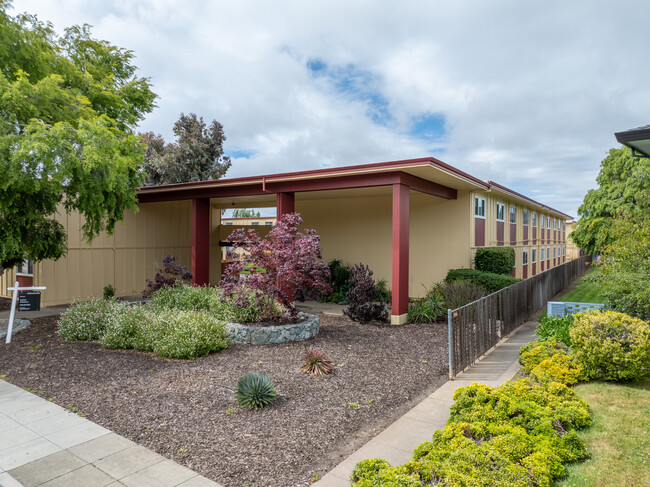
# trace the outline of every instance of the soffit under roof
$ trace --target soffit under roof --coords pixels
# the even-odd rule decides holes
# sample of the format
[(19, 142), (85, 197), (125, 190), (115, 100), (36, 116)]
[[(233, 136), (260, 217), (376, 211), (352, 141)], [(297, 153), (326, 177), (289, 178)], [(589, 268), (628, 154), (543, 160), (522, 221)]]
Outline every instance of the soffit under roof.
[(645, 157), (650, 157), (650, 125), (640, 127), (631, 129), (614, 134), (618, 142), (629, 147), (638, 153)]

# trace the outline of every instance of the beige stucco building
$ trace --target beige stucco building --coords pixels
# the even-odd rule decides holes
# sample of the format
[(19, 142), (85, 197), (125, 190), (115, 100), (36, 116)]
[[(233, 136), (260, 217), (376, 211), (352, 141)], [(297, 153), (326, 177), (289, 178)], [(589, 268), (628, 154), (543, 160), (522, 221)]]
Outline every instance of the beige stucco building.
[[(305, 227), (314, 229), (320, 234), (324, 260), (336, 258), (348, 263), (362, 262), (372, 268), (376, 279), (387, 279), (393, 292), (392, 323), (405, 323), (409, 297), (422, 296), (426, 286), (443, 279), (450, 268), (471, 267), (476, 246), (509, 245), (516, 249), (515, 276), (526, 278), (559, 264), (566, 260), (566, 214), (492, 182), (485, 182), (433, 158), (420, 159), (280, 174), (142, 188), (139, 192), (139, 212), (127, 212), (112, 236), (101, 236), (89, 245), (82, 241), (80, 215), (57, 215), (69, 234), (69, 250), (65, 259), (36, 263), (33, 268), (33, 284), (47, 287), (42, 296), (42, 305), (69, 303), (76, 298), (101, 295), (104, 285), (113, 284), (118, 296), (140, 294), (166, 255), (176, 255), (177, 261), (191, 267), (196, 284), (217, 284), (221, 277), (222, 251), (233, 228), (252, 222), (221, 218), (222, 209), (275, 207), (277, 216), (294, 211), (302, 215)], [(7, 270), (0, 278), (0, 294), (8, 296), (7, 288), (16, 279), (16, 272)], [(262, 216), (255, 229), (264, 235), (271, 227)]]

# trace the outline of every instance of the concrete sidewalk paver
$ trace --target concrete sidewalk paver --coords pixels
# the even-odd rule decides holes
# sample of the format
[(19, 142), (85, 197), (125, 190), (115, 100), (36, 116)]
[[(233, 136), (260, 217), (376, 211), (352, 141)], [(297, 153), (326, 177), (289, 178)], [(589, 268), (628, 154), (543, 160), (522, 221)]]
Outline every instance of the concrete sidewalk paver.
[(455, 380), (447, 382), (375, 437), (369, 441), (314, 484), (319, 487), (346, 487), (350, 485), (350, 476), (356, 464), (361, 460), (373, 458), (383, 458), (395, 466), (409, 461), (415, 448), (422, 443), (431, 439), (434, 431), (444, 428), (449, 418), (449, 409), (453, 403), (453, 395), (456, 389), (478, 382), (496, 387), (513, 378), (519, 369), (518, 354), (519, 348), (535, 339), (534, 331), (538, 323), (530, 321), (522, 325), (473, 366), (457, 376)]
[(220, 485), (190, 470), (61, 407), (0, 379), (0, 487), (76, 487), (80, 486), (175, 487), (220, 487)]

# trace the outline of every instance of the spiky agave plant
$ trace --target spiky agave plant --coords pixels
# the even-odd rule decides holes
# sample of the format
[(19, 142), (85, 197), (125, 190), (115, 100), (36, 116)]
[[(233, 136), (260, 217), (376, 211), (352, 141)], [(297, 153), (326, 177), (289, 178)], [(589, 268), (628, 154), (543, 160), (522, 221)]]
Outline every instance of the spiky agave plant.
[(333, 367), (331, 362), (320, 349), (310, 348), (306, 350), (304, 358), (305, 364), (300, 367), (300, 371), (308, 374), (317, 375), (325, 375), (330, 373)]
[(276, 399), (277, 393), (274, 385), (272, 381), (267, 375), (256, 372), (250, 372), (241, 377), (238, 382), (235, 392), (236, 402), (242, 406), (251, 409), (260, 409), (269, 405)]

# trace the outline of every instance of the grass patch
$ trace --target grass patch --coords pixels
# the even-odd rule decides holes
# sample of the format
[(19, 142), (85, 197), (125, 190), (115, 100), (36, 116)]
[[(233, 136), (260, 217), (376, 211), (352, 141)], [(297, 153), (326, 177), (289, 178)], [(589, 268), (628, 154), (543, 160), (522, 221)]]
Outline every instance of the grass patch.
[[(604, 294), (607, 288), (598, 283), (590, 282), (590, 279), (582, 278), (576, 288), (561, 296), (558, 300), (566, 302), (598, 303), (605, 304), (607, 303)], [(593, 278), (593, 274), (601, 271), (598, 269), (591, 269), (585, 277)]]
[(567, 467), (569, 476), (557, 485), (563, 487), (608, 487), (612, 485), (631, 487), (640, 487), (646, 485), (650, 476), (650, 403), (650, 376), (639, 382), (630, 384), (622, 384), (593, 382), (576, 386), (575, 391), (580, 397), (588, 402), (592, 411), (593, 423), (591, 428), (578, 433), (593, 456), (589, 461)]

